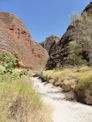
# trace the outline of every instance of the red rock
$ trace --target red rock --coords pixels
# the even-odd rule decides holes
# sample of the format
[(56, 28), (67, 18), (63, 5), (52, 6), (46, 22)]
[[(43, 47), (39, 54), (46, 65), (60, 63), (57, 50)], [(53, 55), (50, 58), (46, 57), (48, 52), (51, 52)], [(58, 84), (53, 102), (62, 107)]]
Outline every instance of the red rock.
[(35, 41), (34, 43), (28, 31), (22, 22), (16, 15), (3, 12), (0, 12), (0, 52), (1, 52), (5, 51), (4, 52), (12, 54), (17, 58), (19, 66), (26, 68), (28, 68), (34, 70), (40, 70), (44, 69), (45, 66), (48, 59), (48, 56), (47, 51), (38, 44)]

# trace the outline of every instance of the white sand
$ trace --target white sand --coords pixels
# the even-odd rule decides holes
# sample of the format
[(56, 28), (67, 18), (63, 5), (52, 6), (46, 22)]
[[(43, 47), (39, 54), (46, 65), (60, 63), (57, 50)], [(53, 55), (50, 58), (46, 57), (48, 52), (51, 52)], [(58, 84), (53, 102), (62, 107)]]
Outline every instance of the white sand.
[(92, 107), (87, 105), (84, 105), (80, 103), (76, 102), (67, 101), (63, 98), (65, 98), (64, 92), (63, 94), (62, 91), (60, 87), (55, 87), (51, 84), (42, 83), (41, 80), (37, 79), (39, 78), (34, 78), (32, 77), (30, 78), (34, 87), (34, 88), (38, 89), (38, 90), (42, 97), (44, 101), (45, 102), (49, 104), (50, 104), (50, 107), (51, 105), (53, 109), (52, 118), (53, 122), (92, 122)]

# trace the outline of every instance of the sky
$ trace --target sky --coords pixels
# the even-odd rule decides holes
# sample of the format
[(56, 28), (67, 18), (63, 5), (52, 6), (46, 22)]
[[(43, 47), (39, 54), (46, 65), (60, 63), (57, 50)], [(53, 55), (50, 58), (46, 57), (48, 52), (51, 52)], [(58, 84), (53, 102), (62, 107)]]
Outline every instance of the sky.
[(33, 39), (34, 40), (38, 42), (44, 41), (46, 37), (47, 37), (53, 34), (58, 36), (61, 37), (64, 33), (69, 25), (71, 21), (71, 17), (73, 13), (79, 13), (79, 15), (82, 11), (92, 0), (0, 0), (0, 11), (3, 11), (12, 13), (17, 15), (23, 22), (30, 32), (31, 35)]

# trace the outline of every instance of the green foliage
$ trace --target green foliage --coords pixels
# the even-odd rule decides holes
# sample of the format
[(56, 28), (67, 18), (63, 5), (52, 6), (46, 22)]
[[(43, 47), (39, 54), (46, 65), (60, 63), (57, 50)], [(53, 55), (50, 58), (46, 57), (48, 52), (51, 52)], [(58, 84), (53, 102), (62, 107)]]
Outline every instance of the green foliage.
[(71, 41), (69, 44), (69, 49), (70, 53), (72, 53), (76, 52), (76, 54), (79, 50), (80, 48), (80, 44), (79, 46), (76, 41)]
[(86, 61), (83, 59), (82, 58), (81, 54), (80, 56), (81, 50), (80, 45), (77, 45), (79, 44), (75, 41), (71, 41), (69, 44), (68, 48), (69, 50), (69, 54), (67, 58), (67, 62), (71, 65), (80, 65), (85, 63)]
[(27, 76), (29, 75), (28, 70), (24, 69), (26, 70), (22, 70), (20, 73), (20, 77), (24, 75)]
[(1, 62), (4, 67), (5, 65), (6, 72), (10, 72), (9, 71), (11, 72), (13, 68), (15, 68), (17, 64), (17, 61), (15, 57), (13, 56), (11, 56), (7, 54), (0, 54), (0, 62)]
[(21, 71), (15, 68), (14, 70), (13, 68), (11, 72), (9, 71), (6, 72), (6, 68), (4, 66), (0, 65), (0, 79), (3, 83), (3, 79), (7, 78), (6, 79), (5, 82), (6, 80), (6, 82), (11, 79), (14, 80), (16, 80), (24, 76), (29, 77), (30, 77), (31, 73), (30, 75), (29, 72), (26, 70), (21, 70)]
[(75, 54), (70, 54), (67, 59), (68, 61), (69, 59), (69, 64), (74, 65), (80, 65), (85, 63), (83, 59), (82, 61), (82, 58), (79, 56)]

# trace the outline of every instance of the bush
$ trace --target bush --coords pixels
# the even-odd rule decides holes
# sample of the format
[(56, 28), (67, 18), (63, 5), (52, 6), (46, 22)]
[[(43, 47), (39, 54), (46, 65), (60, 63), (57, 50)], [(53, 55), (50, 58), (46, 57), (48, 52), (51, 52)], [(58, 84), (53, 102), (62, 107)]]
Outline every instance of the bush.
[(86, 61), (84, 60), (79, 56), (73, 53), (73, 54), (68, 55), (67, 60), (68, 60), (70, 65), (80, 65), (85, 64)]
[(17, 61), (15, 57), (13, 56), (11, 56), (7, 54), (2, 53), (4, 54), (0, 54), (0, 61), (3, 66), (5, 66), (6, 70), (6, 72), (10, 71), (11, 72), (13, 68), (15, 68), (17, 64)]
[(81, 45), (78, 45), (77, 41), (71, 41), (68, 46), (69, 54), (67, 58), (67, 62), (71, 65), (81, 65), (86, 63), (86, 60), (84, 60), (81, 54), (82, 50), (80, 46)]
[(92, 75), (87, 74), (87, 76), (79, 82), (79, 84), (75, 87), (74, 92), (75, 90), (76, 97), (79, 102), (85, 103), (91, 105), (92, 105)]

